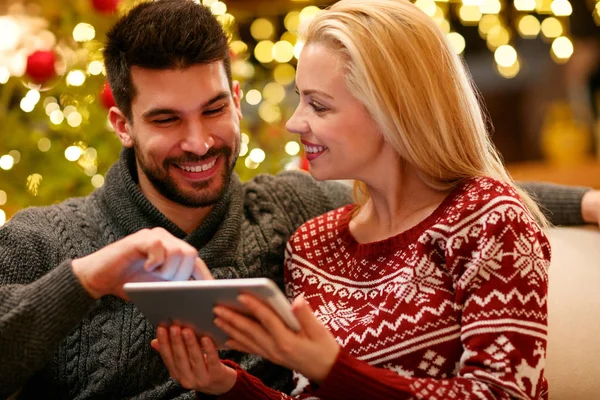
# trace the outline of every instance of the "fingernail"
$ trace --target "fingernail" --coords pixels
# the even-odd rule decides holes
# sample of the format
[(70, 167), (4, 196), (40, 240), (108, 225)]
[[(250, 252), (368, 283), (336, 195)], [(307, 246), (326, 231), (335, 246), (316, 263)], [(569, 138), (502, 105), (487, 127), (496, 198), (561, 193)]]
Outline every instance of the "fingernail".
[(217, 318), (212, 322), (216, 325), (216, 326), (221, 328), (224, 325), (221, 319)]
[(213, 309), (213, 313), (218, 316), (223, 316), (224, 314), (224, 310), (220, 307), (216, 307)]
[(237, 297), (238, 302), (239, 302), (245, 305), (247, 305), (248, 301), (248, 296), (243, 294), (242, 294)]

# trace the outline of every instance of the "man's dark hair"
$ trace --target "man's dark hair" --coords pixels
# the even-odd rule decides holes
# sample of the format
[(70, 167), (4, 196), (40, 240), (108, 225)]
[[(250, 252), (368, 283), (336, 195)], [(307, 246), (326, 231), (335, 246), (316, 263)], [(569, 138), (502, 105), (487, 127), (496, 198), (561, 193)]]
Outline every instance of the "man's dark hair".
[(200, 64), (204, 64), (222, 60), (227, 74), (230, 86), (232, 82), (228, 39), (221, 25), (208, 8), (191, 0), (157, 0), (143, 3), (135, 7), (124, 16), (109, 30), (104, 55), (107, 76), (116, 104), (130, 122), (132, 119), (131, 104), (136, 94), (131, 75), (131, 67), (136, 66), (149, 69), (166, 69), (185, 68)]

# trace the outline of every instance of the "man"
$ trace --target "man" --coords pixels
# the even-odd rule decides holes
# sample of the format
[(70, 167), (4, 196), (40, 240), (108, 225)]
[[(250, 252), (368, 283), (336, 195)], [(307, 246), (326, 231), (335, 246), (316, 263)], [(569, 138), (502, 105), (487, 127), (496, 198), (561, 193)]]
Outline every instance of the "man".
[[(290, 234), (306, 220), (352, 201), (346, 187), (333, 183), (318, 183), (304, 173), (290, 172), (274, 176), (261, 176), (241, 185), (233, 170), (239, 150), (240, 86), (231, 80), (227, 40), (220, 26), (208, 9), (188, 0), (160, 0), (139, 5), (117, 23), (109, 33), (105, 54), (107, 73), (118, 107), (110, 110), (110, 119), (125, 150), (107, 175), (105, 186), (86, 198), (71, 199), (54, 206), (23, 210), (0, 230), (0, 397), (14, 395), (18, 398), (195, 398), (170, 378), (160, 358), (149, 346), (155, 330), (134, 306), (123, 299), (122, 284), (133, 280), (175, 279), (186, 280), (192, 276), (201, 277), (206, 264), (215, 278), (267, 276), (282, 285), (283, 248)], [(290, 373), (258, 358), (226, 351), (221, 356), (235, 360), (275, 389), (286, 390)], [(556, 211), (554, 221), (582, 222), (580, 205), (586, 189), (561, 189), (562, 202), (548, 200), (543, 205)], [(559, 189), (542, 185), (540, 199), (557, 199)], [(561, 212), (561, 207), (570, 207), (570, 212)]]

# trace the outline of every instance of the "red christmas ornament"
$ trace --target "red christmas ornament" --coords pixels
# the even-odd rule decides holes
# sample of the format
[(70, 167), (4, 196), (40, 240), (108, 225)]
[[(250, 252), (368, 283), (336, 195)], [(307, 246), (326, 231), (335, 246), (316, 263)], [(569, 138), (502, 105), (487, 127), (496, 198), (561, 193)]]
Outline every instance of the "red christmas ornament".
[(95, 10), (100, 13), (105, 14), (111, 14), (117, 11), (118, 5), (120, 0), (92, 0), (92, 5)]
[(37, 84), (42, 84), (53, 78), (56, 74), (55, 64), (56, 58), (54, 51), (36, 51), (27, 57), (26, 73), (33, 82)]
[(300, 169), (307, 171), (309, 171), (309, 162), (306, 157), (302, 156), (300, 162), (300, 166), (299, 164)]
[(107, 110), (116, 105), (112, 92), (112, 91), (108, 83), (105, 83), (100, 94), (100, 99), (102, 104)]

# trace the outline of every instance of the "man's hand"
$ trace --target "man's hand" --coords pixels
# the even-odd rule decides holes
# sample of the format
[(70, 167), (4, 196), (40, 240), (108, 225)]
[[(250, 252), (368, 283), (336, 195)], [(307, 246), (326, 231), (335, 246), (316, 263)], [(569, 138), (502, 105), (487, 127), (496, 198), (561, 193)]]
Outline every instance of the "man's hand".
[(592, 223), (600, 225), (600, 190), (590, 190), (583, 195), (581, 207), (582, 211), (582, 216), (585, 222)]
[(139, 281), (188, 280), (192, 277), (199, 279), (213, 279), (204, 262), (199, 258), (197, 249), (185, 242), (175, 237), (162, 228), (140, 230), (87, 256), (72, 261), (72, 268), (82, 285), (92, 297), (97, 298), (111, 294), (127, 299), (122, 287), (126, 282)]

